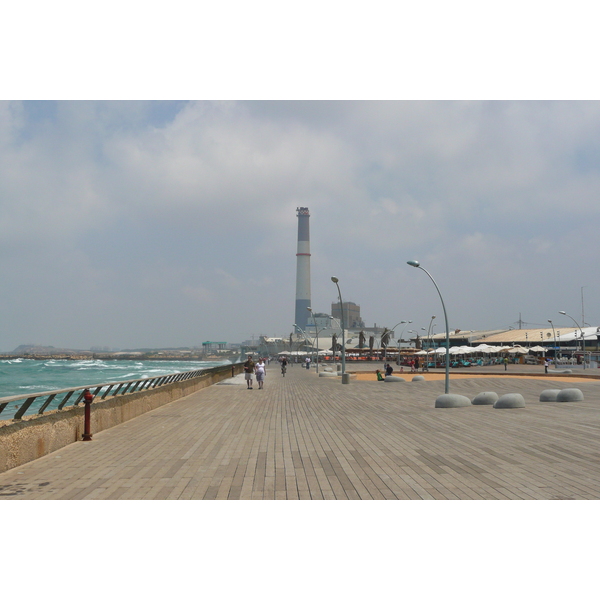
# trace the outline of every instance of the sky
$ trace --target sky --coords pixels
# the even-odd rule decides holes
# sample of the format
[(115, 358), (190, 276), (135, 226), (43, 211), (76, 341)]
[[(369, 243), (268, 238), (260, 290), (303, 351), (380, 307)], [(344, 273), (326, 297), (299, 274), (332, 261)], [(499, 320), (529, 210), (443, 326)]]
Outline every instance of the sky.
[(107, 3), (73, 12), (70, 3), (60, 1), (51, 7), (9, 6), (0, 49), (6, 57), (0, 92), (0, 352), (28, 343), (78, 349), (200, 346), (205, 341), (239, 342), (260, 336), (289, 336), (294, 323), (297, 206), (310, 208), (312, 307), (329, 313), (338, 293), (330, 277), (338, 276), (343, 299), (359, 304), (365, 325), (391, 326), (412, 319), (414, 328), (427, 327), (434, 314), (437, 333), (444, 330), (440, 299), (426, 274), (405, 264), (415, 258), (431, 273), (443, 294), (451, 329), (496, 329), (553, 322), (562, 328), (573, 324), (558, 311), (600, 326), (598, 307), (600, 105), (592, 66), (596, 39), (593, 20), (580, 18), (585, 5), (576, 1), (569, 12), (541, 11), (535, 2), (504, 2), (502, 12), (465, 2), (408, 5), (393, 19), (386, 2), (373, 2), (369, 12), (351, 10), (341, 13), (335, 3), (306, 3), (297, 11), (260, 1), (251, 7), (234, 2), (203, 8), (202, 18), (180, 18), (189, 5), (174, 1), (171, 11), (139, 10), (136, 2)]
[(338, 276), (344, 300), (359, 303), (366, 326), (392, 326), (402, 319), (427, 328), (432, 315), (437, 315), (437, 332), (444, 331), (440, 300), (426, 273), (405, 264), (415, 258), (433, 275), (443, 295), (451, 329), (500, 329), (515, 325), (519, 318), (534, 327), (552, 320), (563, 328), (573, 322), (557, 313), (563, 309), (581, 323), (583, 294), (585, 322), (600, 326), (598, 272), (600, 209), (600, 103), (593, 101), (0, 101), (0, 278), (0, 350), (10, 350), (27, 343), (86, 349), (94, 345), (115, 348), (197, 346), (208, 340), (237, 342), (261, 335), (289, 336), (294, 319), (297, 225), (296, 206), (310, 209), (312, 307), (328, 313), (338, 293), (330, 277)]

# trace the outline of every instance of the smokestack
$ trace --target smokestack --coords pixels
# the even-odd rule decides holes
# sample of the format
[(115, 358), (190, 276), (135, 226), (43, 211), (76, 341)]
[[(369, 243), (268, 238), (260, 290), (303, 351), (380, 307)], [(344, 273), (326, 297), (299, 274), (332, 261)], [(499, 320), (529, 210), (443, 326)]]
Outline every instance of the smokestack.
[(309, 221), (310, 215), (307, 207), (297, 208), (298, 226), (297, 258), (296, 291), (295, 322), (301, 329), (305, 330), (309, 319), (309, 311), (306, 309), (311, 306), (310, 275), (310, 250)]

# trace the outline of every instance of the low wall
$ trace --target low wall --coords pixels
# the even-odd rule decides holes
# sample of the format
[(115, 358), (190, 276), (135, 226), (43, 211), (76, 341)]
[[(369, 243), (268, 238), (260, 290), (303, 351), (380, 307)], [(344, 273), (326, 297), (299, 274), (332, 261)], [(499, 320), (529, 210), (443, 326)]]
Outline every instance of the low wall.
[[(61, 411), (53, 411), (40, 415), (25, 416), (21, 421), (15, 421), (0, 427), (0, 472), (6, 471), (55, 451), (82, 438), (84, 418), (84, 405), (67, 408)], [(206, 371), (201, 375), (195, 378), (125, 395), (94, 401), (91, 406), (91, 432), (94, 434), (122, 423), (154, 409), (189, 395), (243, 371), (242, 363), (237, 364), (220, 366)]]

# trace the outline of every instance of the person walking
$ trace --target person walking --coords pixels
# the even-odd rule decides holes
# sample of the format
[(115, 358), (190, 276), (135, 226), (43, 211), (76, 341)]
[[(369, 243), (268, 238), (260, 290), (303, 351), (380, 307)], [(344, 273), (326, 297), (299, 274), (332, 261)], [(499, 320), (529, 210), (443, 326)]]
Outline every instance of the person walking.
[(266, 373), (266, 366), (263, 359), (261, 357), (255, 367), (256, 379), (259, 385), (259, 389), (263, 389), (265, 375)]
[(245, 378), (247, 385), (247, 389), (252, 389), (252, 378), (255, 368), (255, 364), (252, 358), (252, 354), (248, 354), (246, 362), (244, 364), (244, 368)]
[(503, 361), (504, 365), (505, 371), (507, 371), (507, 367), (508, 363), (509, 362), (507, 357), (504, 357)]
[(547, 358), (545, 360), (544, 358), (544, 363), (545, 373), (548, 373), (549, 362)]

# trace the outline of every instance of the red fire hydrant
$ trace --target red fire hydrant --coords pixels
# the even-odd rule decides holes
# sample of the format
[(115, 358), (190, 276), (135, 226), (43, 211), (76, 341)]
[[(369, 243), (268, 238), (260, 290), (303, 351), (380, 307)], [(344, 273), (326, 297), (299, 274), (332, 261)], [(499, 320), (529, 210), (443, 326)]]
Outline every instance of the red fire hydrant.
[(91, 404), (94, 398), (94, 397), (90, 391), (87, 387), (84, 391), (84, 397), (83, 395), (84, 403), (84, 430), (83, 434), (82, 441), (92, 441), (91, 426)]

